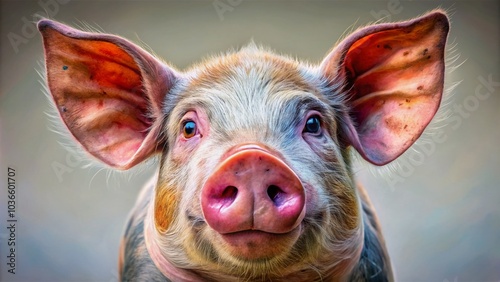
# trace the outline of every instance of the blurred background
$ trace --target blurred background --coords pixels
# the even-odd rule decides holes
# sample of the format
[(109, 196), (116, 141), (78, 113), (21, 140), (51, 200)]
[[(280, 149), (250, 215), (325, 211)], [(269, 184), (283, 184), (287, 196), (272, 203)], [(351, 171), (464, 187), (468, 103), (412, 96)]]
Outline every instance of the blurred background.
[[(205, 57), (243, 46), (251, 40), (285, 54), (315, 63), (319, 62), (346, 30), (377, 21), (397, 21), (409, 19), (438, 7), (447, 10), (451, 17), (451, 32), (449, 36), (449, 57), (452, 61), (446, 79), (447, 86), (453, 88), (447, 99), (447, 119), (438, 121), (417, 146), (409, 150), (390, 170), (375, 169), (359, 161), (355, 174), (367, 188), (379, 215), (398, 281), (500, 281), (500, 47), (500, 9), (498, 1), (262, 1), (240, 0), (180, 1), (105, 1), (42, 0), (38, 1), (0, 1), (0, 164), (0, 281), (117, 281), (118, 246), (128, 214), (142, 185), (155, 171), (154, 163), (130, 173), (116, 173), (94, 167), (84, 168), (86, 162), (60, 144), (65, 139), (50, 130), (51, 122), (45, 113), (50, 112), (49, 103), (43, 93), (38, 72), (43, 55), (41, 39), (33, 23), (41, 15), (76, 26), (90, 26), (125, 37), (137, 43), (146, 44), (159, 56), (182, 70)], [(16, 170), (16, 275), (8, 273), (7, 183), (8, 166)]]

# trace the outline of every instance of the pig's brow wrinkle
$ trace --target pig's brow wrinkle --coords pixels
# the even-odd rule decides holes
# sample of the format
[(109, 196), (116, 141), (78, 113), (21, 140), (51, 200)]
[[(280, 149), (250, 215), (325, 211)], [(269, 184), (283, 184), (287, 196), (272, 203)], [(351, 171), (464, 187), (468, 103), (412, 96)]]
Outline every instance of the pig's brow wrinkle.
[(290, 108), (295, 110), (295, 115), (298, 116), (302, 115), (305, 111), (310, 110), (316, 110), (324, 114), (328, 113), (328, 106), (320, 100), (318, 98), (314, 97), (307, 96), (305, 97), (294, 97), (284, 102), (285, 106), (285, 107), (288, 111)]

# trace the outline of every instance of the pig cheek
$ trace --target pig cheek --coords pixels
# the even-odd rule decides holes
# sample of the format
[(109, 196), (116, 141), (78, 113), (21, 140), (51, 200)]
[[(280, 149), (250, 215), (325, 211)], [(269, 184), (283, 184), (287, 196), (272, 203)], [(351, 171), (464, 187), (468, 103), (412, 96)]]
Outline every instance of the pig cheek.
[[(311, 159), (309, 163), (305, 163), (298, 167), (294, 168), (303, 183), (306, 194), (306, 217), (314, 217), (319, 213), (323, 212), (328, 204), (325, 200), (327, 198), (325, 188), (324, 178), (321, 178), (316, 171), (315, 164), (320, 163), (327, 163), (334, 164), (338, 163), (336, 149), (331, 146), (335, 146), (334, 142), (329, 142), (329, 136), (325, 134), (321, 136), (304, 136), (303, 138), (304, 146), (311, 150)], [(309, 172), (304, 174), (303, 172)]]
[(320, 203), (319, 198), (318, 188), (313, 186), (313, 185), (308, 184), (304, 184), (304, 188), (306, 193), (306, 216), (310, 216), (317, 213), (318, 212), (320, 207), (319, 208)]
[(326, 164), (338, 164), (339, 153), (339, 149), (336, 143), (332, 139), (329, 134), (325, 132), (320, 136), (304, 136), (304, 140), (314, 153), (314, 154), (320, 158), (320, 159), (316, 161)]
[(322, 154), (322, 148), (325, 144), (327, 142), (327, 138), (324, 133), (320, 136), (318, 136), (304, 135), (303, 138), (306, 144), (306, 146), (309, 146), (314, 153), (317, 154)]
[(184, 164), (188, 162), (192, 157), (196, 148), (197, 148), (200, 142), (201, 137), (199, 135), (191, 138), (187, 139), (181, 136), (178, 137), (176, 142), (175, 143), (172, 152), (172, 158), (178, 163)]

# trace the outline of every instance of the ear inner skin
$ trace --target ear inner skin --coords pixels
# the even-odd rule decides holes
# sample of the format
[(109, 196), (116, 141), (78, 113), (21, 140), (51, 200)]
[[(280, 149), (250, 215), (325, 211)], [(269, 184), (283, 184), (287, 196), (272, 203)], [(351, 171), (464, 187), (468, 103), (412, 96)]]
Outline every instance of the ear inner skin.
[(349, 113), (345, 113), (344, 118), (346, 122), (343, 127), (349, 141), (366, 160), (378, 165), (383, 165), (395, 159), (414, 143), (434, 116), (439, 106), (443, 90), (444, 76), (444, 48), (449, 27), (446, 15), (439, 10), (409, 22), (374, 25), (357, 31), (343, 41), (326, 57), (321, 66), (324, 75), (333, 80), (338, 80), (345, 85), (344, 89), (347, 93)]
[(177, 76), (174, 71), (131, 42), (116, 36), (103, 34), (83, 32), (49, 20), (42, 20), (37, 25), (43, 37), (45, 50), (48, 86), (63, 121), (77, 141), (92, 155), (108, 165), (120, 169), (126, 169), (144, 160), (156, 151), (162, 113), (162, 103), (165, 95), (173, 85)]

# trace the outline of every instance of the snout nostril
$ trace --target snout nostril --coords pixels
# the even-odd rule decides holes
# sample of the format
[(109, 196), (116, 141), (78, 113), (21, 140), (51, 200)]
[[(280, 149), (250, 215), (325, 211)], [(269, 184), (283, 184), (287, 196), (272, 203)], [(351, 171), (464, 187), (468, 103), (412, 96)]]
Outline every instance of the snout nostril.
[(273, 202), (276, 206), (280, 206), (283, 203), (284, 199), (284, 194), (285, 194), (278, 186), (274, 185), (270, 185), (267, 190), (267, 193), (269, 197)]
[(220, 197), (223, 202), (227, 204), (231, 204), (235, 199), (238, 193), (238, 189), (236, 187), (232, 186), (227, 186), (223, 191)]

